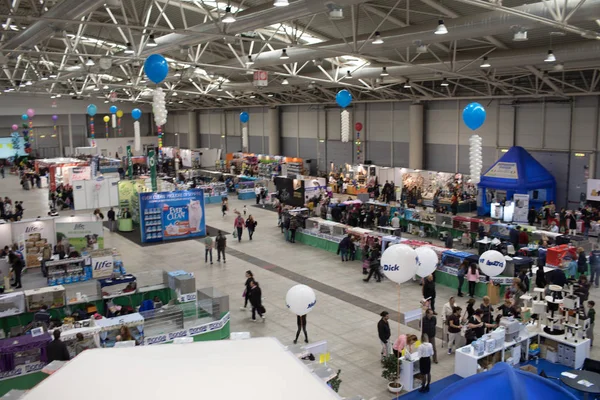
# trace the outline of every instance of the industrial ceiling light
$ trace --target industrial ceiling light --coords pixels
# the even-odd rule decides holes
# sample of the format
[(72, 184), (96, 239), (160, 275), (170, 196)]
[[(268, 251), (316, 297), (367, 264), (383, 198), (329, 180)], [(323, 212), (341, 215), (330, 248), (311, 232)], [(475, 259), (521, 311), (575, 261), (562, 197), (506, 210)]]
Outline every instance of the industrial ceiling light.
[(127, 45), (126, 49), (124, 51), (125, 54), (134, 54), (134, 51), (132, 47), (132, 44), (128, 42)]
[(447, 87), (449, 86), (449, 82), (448, 82), (447, 78), (443, 78), (441, 84), (442, 87)]
[(491, 65), (488, 60), (488, 57), (486, 56), (484, 56), (482, 61), (480, 65), (481, 68), (490, 68), (491, 66)]
[(97, 87), (97, 86), (93, 88), (93, 91), (99, 91), (100, 90), (99, 87)]
[(513, 37), (513, 41), (519, 42), (520, 41), (527, 41), (528, 39), (527, 35), (527, 31), (519, 31), (515, 32)]
[(52, 94), (51, 99), (55, 99), (57, 97), (53, 95)]
[(385, 76), (389, 76), (389, 72), (388, 74), (387, 69), (386, 67), (383, 67), (380, 76), (385, 77)]
[(254, 95), (250, 95), (249, 98), (252, 99), (256, 98), (256, 96)]
[(409, 80), (406, 80), (404, 84), (403, 88), (407, 89), (411, 88), (411, 86)]
[(440, 19), (438, 23), (438, 26), (434, 32), (434, 34), (439, 35), (443, 35), (448, 33), (448, 31), (442, 19)]
[(183, 100), (178, 101), (179, 104), (182, 104), (183, 102)]
[(95, 64), (95, 63), (91, 57), (88, 57), (88, 58), (85, 65), (88, 66), (94, 66)]
[(49, 77), (50, 78), (54, 79), (57, 78), (57, 75), (53, 73), (54, 74), (50, 74)]
[(138, 82), (141, 84), (143, 84), (147, 82), (145, 79), (142, 79)]
[(352, 75), (350, 71), (348, 70), (345, 77), (347, 79), (351, 79), (352, 77)]
[(129, 79), (126, 84), (128, 86), (134, 85), (133, 84), (133, 82)]
[(385, 42), (382, 39), (379, 31), (378, 31), (376, 32), (375, 33), (375, 37), (371, 44), (373, 44), (377, 45), (378, 44), (382, 44)]
[(544, 61), (547, 62), (555, 62), (556, 60), (556, 59), (555, 55), (554, 55), (552, 50), (548, 50), (547, 56)]
[[(219, 97), (218, 96), (217, 101), (221, 101), (222, 99), (223, 98)], [(222, 137), (224, 137), (223, 135)]]
[(105, 84), (103, 87), (103, 90), (108, 90), (109, 89), (108, 85)]
[(222, 86), (220, 85), (222, 84), (219, 84), (217, 90), (218, 92), (222, 92), (223, 90)]
[(19, 87), (25, 87), (25, 85), (26, 87), (25, 82), (21, 82), (19, 85)]
[(155, 37), (152, 33), (149, 37), (149, 39), (146, 44), (147, 47), (156, 47), (157, 45), (156, 40), (155, 42)]
[(286, 50), (287, 49), (283, 49), (281, 54), (280, 59), (285, 60), (289, 59), (289, 57)]
[(231, 7), (229, 6), (224, 10), (226, 11), (224, 16), (222, 20), (223, 23), (233, 23), (237, 21), (231, 12)]
[(30, 86), (34, 84), (31, 82), (33, 81), (29, 80), (25, 83), (26, 86)]
[(253, 65), (254, 63), (254, 62), (251, 55), (248, 55), (248, 60), (246, 61), (246, 65), (249, 66)]
[(177, 69), (174, 75), (174, 77), (180, 77), (181, 75), (180, 71), (178, 70)]
[(284, 78), (283, 82), (282, 80), (282, 85), (287, 85), (289, 84), (289, 80), (288, 82), (287, 78)]
[(177, 92), (173, 92), (172, 95), (173, 96), (178, 96), (178, 93)]
[(56, 96), (57, 98), (61, 98), (63, 96), (61, 94), (57, 94)]
[(48, 77), (44, 74), (42, 74), (41, 79), (43, 81), (49, 80), (48, 79)]
[(288, 0), (274, 0), (274, 2), (273, 6), (276, 7), (285, 7), (289, 5), (289, 4)]

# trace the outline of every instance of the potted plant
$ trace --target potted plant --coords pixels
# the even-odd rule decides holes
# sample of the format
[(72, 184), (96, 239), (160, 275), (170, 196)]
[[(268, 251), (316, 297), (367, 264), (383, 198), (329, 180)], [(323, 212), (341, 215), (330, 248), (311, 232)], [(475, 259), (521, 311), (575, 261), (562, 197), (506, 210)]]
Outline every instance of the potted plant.
[(331, 388), (337, 393), (339, 390), (340, 385), (342, 381), (340, 378), (341, 369), (338, 369), (337, 375), (332, 379), (328, 382)]
[(388, 390), (393, 393), (400, 393), (403, 387), (401, 383), (398, 382), (400, 370), (401, 360), (393, 354), (390, 355), (383, 357), (381, 362), (383, 367), (382, 376), (384, 379), (388, 380)]

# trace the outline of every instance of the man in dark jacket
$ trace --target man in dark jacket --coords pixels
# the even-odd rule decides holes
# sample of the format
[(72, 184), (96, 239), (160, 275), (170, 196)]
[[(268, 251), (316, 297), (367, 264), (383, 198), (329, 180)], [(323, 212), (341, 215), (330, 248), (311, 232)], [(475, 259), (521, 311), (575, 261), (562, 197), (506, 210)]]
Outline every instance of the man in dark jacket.
[(46, 305), (42, 305), (41, 309), (37, 312), (34, 315), (34, 322), (41, 324), (43, 324), (47, 329), (50, 323), (51, 317), (51, 316), (49, 312), (48, 311), (48, 306)]
[(226, 263), (225, 253), (226, 243), (226, 239), (222, 232), (220, 231), (215, 239), (217, 250), (217, 261), (220, 262), (221, 256), (221, 254), (223, 258), (223, 262)]
[(337, 254), (341, 254), (341, 258), (342, 262), (347, 261), (349, 262), (352, 245), (352, 241), (351, 236), (349, 233), (347, 236), (342, 239), (338, 246)]
[(432, 275), (428, 275), (424, 280), (423, 285), (422, 292), (424, 300), (429, 298), (430, 306), (431, 310), (433, 311), (434, 315), (438, 315), (435, 312), (435, 299), (436, 295), (435, 282)]
[(109, 223), (110, 231), (114, 233), (115, 229), (116, 221), (115, 223), (116, 217), (115, 212), (113, 208), (114, 207), (111, 207), (107, 214), (108, 219)]
[(250, 283), (251, 289), (249, 294), (248, 299), (252, 307), (252, 316), (251, 321), (256, 322), (256, 312), (261, 317), (264, 323), (265, 318), (264, 314), (264, 309), (262, 305), (262, 292), (256, 281), (252, 280)]
[(517, 226), (516, 228), (512, 227), (511, 229), (510, 227), (509, 235), (510, 241), (513, 245), (516, 251), (517, 248), (518, 250), (519, 238), (519, 233), (520, 227)]
[(15, 282), (11, 285), (17, 289), (22, 288), (21, 279), (21, 275), (24, 265), (22, 259), (13, 252), (9, 253), (9, 262), (11, 266), (14, 276)]
[(527, 217), (529, 225), (533, 226), (537, 218), (537, 213), (534, 207), (533, 206), (529, 208), (528, 215)]
[(376, 276), (377, 282), (381, 282), (380, 263), (380, 252), (379, 247), (373, 247), (369, 259), (369, 264), (370, 270), (369, 274), (366, 279), (363, 279), (363, 281), (368, 282), (374, 273)]
[(437, 353), (435, 341), (436, 331), (436, 326), (437, 320), (434, 314), (432, 309), (427, 309), (425, 316), (422, 321), (422, 332), (428, 336), (429, 341), (432, 345), (434, 354), (433, 359), (434, 363), (438, 364), (437, 357)]
[(391, 353), (389, 340), (391, 335), (391, 332), (388, 321), (389, 319), (389, 314), (387, 311), (383, 311), (380, 315), (382, 317), (378, 323), (377, 327), (378, 329), (378, 335), (380, 340), (382, 344), (382, 349), (381, 354), (383, 358)]
[(56, 360), (61, 361), (70, 361), (70, 356), (66, 344), (60, 340), (61, 333), (59, 329), (55, 329), (53, 333), (54, 340), (48, 344), (46, 350), (47, 354), (47, 358), (49, 363)]
[(599, 285), (600, 275), (600, 250), (595, 249), (590, 253), (589, 262), (590, 266), (591, 274), (590, 284), (594, 284), (597, 289)]

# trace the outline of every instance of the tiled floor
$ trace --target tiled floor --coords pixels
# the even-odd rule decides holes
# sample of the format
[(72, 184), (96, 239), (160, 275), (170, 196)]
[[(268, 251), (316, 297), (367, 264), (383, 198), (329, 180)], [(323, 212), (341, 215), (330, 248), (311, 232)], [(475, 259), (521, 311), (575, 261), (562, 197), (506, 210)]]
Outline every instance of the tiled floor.
[[(199, 241), (192, 240), (145, 247), (141, 247), (117, 234), (105, 231), (105, 245), (120, 249), (127, 271), (133, 273), (144, 271), (184, 269), (195, 273), (198, 287), (214, 286), (229, 294), (232, 310), (231, 331), (249, 331), (254, 336), (275, 336), (284, 344), (291, 344), (296, 330), (295, 318), (285, 307), (285, 294), (290, 287), (298, 283), (308, 284), (316, 290), (318, 301), (316, 307), (308, 316), (308, 332), (310, 341), (327, 340), (331, 354), (331, 366), (342, 369), (340, 394), (344, 396), (362, 395), (367, 399), (391, 399), (392, 395), (387, 392), (386, 381), (382, 378), (379, 360), (380, 347), (376, 326), (381, 310), (394, 311), (393, 316), (396, 321), (402, 320), (400, 314), (418, 307), (421, 298), (420, 285), (412, 282), (403, 284), (401, 288), (389, 281), (364, 283), (360, 262), (342, 262), (333, 254), (298, 243), (286, 243), (276, 224), (277, 213), (249, 206), (247, 210), (257, 218), (258, 224), (253, 241), (249, 241), (245, 231), (240, 244), (229, 235), (227, 263), (206, 264), (203, 259), (204, 247)], [(0, 181), (3, 196), (7, 195), (14, 200), (23, 200), (27, 218), (47, 214), (47, 189), (22, 191), (15, 176)], [(248, 268), (253, 271), (262, 288), (267, 315), (266, 323), (251, 323), (248, 311), (241, 311), (244, 273)], [(222, 218), (219, 204), (206, 205), (206, 224), (230, 233), (233, 229), (233, 213)], [(432, 369), (433, 381), (449, 375), (454, 371), (454, 357), (439, 351), (439, 364), (434, 364)], [(438, 284), (437, 291), (437, 304), (440, 308), (453, 291)], [(392, 339), (400, 333), (417, 333), (414, 329), (392, 322)], [(244, 204), (252, 205), (254, 200), (240, 201), (231, 197), (230, 206), (241, 210)], [(598, 300), (598, 289), (592, 291), (591, 299)]]

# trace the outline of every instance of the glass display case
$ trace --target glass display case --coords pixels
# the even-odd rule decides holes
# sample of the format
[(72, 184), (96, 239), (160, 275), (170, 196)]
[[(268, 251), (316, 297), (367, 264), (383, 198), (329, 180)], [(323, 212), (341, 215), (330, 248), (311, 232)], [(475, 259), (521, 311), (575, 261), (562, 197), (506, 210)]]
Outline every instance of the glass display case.
[(104, 318), (96, 320), (92, 320), (93, 326), (99, 328), (100, 347), (114, 347), (121, 328), (123, 326), (127, 327), (136, 343), (142, 343), (144, 336), (144, 317), (139, 313), (134, 313), (126, 315), (110, 318)]
[(124, 276), (113, 278), (101, 279), (97, 280), (103, 299), (108, 299), (121, 296), (133, 294), (137, 291), (137, 285), (136, 278), (132, 275), (122, 275)]
[(423, 209), (418, 212), (419, 216), (419, 220), (424, 223), (435, 224), (436, 220), (436, 214), (430, 209)]
[(452, 219), (452, 215), (448, 214), (438, 213), (436, 215), (436, 219), (435, 221), (436, 225), (443, 227), (447, 227), (449, 228), (453, 226)]
[(7, 293), (0, 296), (0, 318), (6, 317), (8, 316), (21, 314), (25, 312), (25, 296), (23, 292), (14, 292), (10, 293)]
[(144, 335), (150, 337), (165, 334), (183, 329), (184, 327), (184, 309), (179, 305), (167, 305), (162, 307), (150, 310), (142, 311), (140, 313), (144, 319)]
[(82, 256), (77, 258), (69, 258), (61, 260), (45, 262), (45, 267), (47, 271), (47, 282), (49, 286), (61, 285), (66, 284), (76, 283), (81, 281), (85, 281), (89, 279), (88, 275), (84, 272), (85, 260)]
[(60, 308), (65, 306), (66, 302), (66, 291), (63, 285), (55, 286), (24, 291), (27, 309), (28, 312), (35, 312), (40, 310), (43, 305), (45, 305), (49, 308)]

